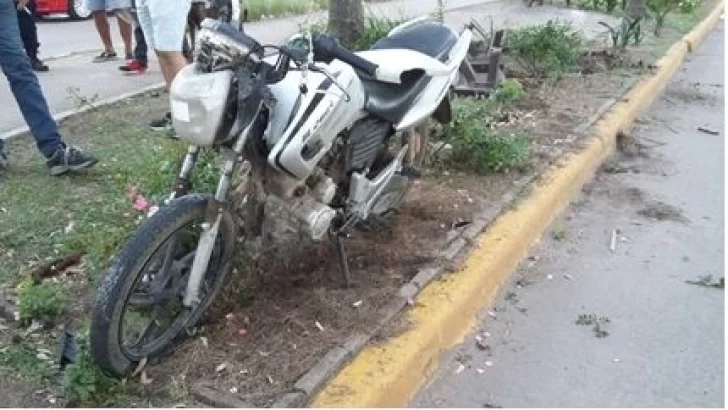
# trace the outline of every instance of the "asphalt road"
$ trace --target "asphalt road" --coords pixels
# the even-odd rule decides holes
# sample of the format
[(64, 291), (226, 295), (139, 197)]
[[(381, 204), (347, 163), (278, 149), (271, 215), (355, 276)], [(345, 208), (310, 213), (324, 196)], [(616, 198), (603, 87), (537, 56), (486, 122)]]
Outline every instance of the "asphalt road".
[[(552, 227), (497, 299), (491, 315), (483, 313), (476, 331), (446, 355), (431, 381), (412, 402), (413, 407), (724, 407), (724, 290), (685, 283), (711, 274), (713, 282), (724, 276), (724, 39), (722, 23), (682, 68), (661, 97), (642, 118), (632, 134), (641, 148), (637, 157), (610, 161), (608, 167)], [(593, 325), (576, 325), (581, 314), (608, 319), (599, 328), (609, 335), (598, 339)], [(612, 230), (618, 230), (615, 253), (610, 250)], [(698, 131), (698, 127), (720, 132), (716, 135)], [(476, 334), (483, 340), (481, 347), (476, 346)]]

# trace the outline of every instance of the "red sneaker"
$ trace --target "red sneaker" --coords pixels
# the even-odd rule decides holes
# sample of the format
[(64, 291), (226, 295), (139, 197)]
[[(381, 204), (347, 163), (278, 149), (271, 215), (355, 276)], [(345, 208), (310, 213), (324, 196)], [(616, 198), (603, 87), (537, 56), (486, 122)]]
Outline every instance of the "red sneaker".
[(118, 67), (122, 72), (136, 74), (143, 74), (147, 69), (147, 65), (141, 63), (137, 60), (133, 60), (123, 66)]

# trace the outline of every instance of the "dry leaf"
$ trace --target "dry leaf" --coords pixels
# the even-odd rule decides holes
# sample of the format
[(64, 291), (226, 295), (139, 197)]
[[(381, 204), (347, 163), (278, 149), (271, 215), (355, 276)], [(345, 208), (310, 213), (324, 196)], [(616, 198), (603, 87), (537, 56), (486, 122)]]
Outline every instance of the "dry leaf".
[(133, 372), (131, 376), (133, 378), (137, 376), (144, 368), (147, 363), (148, 359), (147, 357), (144, 357), (139, 363), (136, 368)]

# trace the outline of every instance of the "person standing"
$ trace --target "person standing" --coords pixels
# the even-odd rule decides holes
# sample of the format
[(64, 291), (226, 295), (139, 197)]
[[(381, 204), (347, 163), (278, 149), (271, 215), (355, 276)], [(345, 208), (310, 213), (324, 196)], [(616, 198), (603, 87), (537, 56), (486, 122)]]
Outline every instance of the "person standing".
[[(23, 48), (16, 10), (27, 6), (28, 0), (18, 0), (17, 5), (14, 0), (0, 0), (0, 66), (9, 83), (12, 93), (29, 128), (39, 150), (47, 160), (46, 164), (49, 169), (51, 175), (60, 175), (68, 172), (90, 167), (97, 163), (97, 159), (65, 143), (58, 130), (57, 124), (51, 115), (37, 77), (31, 66), (30, 60)], [(0, 138), (0, 167), (7, 166), (8, 160), (3, 150), (3, 142)]]
[[(36, 4), (35, 0), (29, 0), (26, 6), (17, 8), (17, 13), (18, 21), (22, 42), (27, 55), (30, 59), (32, 68), (36, 71), (41, 72), (45, 72), (49, 71), (49, 67), (42, 62), (38, 57), (38, 51), (40, 44), (38, 40), (36, 23), (34, 17), (36, 13)], [(19, 4), (16, 0), (16, 6)]]
[[(137, 12), (137, 18), (142, 28), (148, 45), (155, 50), (165, 82), (168, 88), (180, 70), (186, 66), (188, 62), (183, 53), (182, 46), (184, 41), (187, 23), (187, 18), (191, 5), (191, 0), (136, 0)], [(169, 111), (163, 118), (150, 123), (151, 128), (157, 130), (171, 130), (171, 115)]]
[(148, 69), (148, 48), (141, 25), (139, 23), (136, 11), (136, 1), (132, 0), (132, 8), (129, 13), (132, 21), (134, 41), (135, 45), (133, 51), (133, 58), (124, 65), (119, 67), (122, 72), (129, 73), (143, 74)]
[[(131, 8), (131, 0), (86, 0), (86, 8), (92, 12), (95, 26), (104, 46), (104, 51), (94, 58), (93, 62), (104, 62), (116, 60), (117, 56), (111, 38), (109, 22), (107, 16), (107, 11), (117, 12), (127, 10)], [(128, 61), (133, 59), (131, 42), (132, 32), (131, 24), (117, 14), (117, 22), (119, 26), (119, 31), (124, 44), (125, 56)], [(174, 3), (172, 0), (167, 1)]]

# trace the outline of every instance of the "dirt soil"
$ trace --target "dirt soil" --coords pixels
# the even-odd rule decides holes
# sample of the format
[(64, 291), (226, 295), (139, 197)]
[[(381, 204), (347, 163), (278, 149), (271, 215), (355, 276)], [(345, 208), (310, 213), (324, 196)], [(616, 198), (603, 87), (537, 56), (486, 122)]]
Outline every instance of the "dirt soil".
[[(620, 96), (635, 77), (646, 71), (644, 57), (597, 52), (584, 57), (581, 73), (569, 74), (557, 81), (542, 82), (523, 77), (515, 69), (506, 73), (510, 77), (520, 77), (528, 96), (510, 111), (500, 126), (505, 130), (524, 131), (532, 137), (533, 160), (525, 170), (482, 176), (453, 173), (432, 173), (416, 183), (392, 230), (381, 234), (363, 233), (347, 241), (350, 265), (357, 283), (354, 288), (345, 288), (329, 243), (313, 244), (289, 232), (277, 238), (275, 246), (255, 257), (250, 257), (251, 252), (240, 252), (233, 279), (200, 326), (199, 331), (158, 363), (149, 366), (145, 374), (153, 380), (149, 385), (136, 385), (138, 392), (123, 401), (123, 406), (203, 406), (190, 393), (191, 384), (204, 380), (254, 406), (268, 406), (281, 394), (289, 391), (293, 384), (329, 350), (377, 318), (376, 312), (417, 272), (418, 267), (433, 260), (446, 243), (448, 231), (454, 226), (469, 222), (480, 212), (505, 208), (503, 196), (513, 190), (515, 182), (527, 175), (536, 175), (566, 152), (577, 149), (584, 134), (573, 131), (595, 114), (607, 102)], [(48, 397), (57, 397), (59, 378), (54, 376), (25, 383), (13, 382), (12, 369), (0, 366), (0, 396), (6, 397), (3, 403), (25, 407), (61, 405), (61, 400), (50, 402)], [(31, 340), (55, 352), (54, 330), (34, 332), (35, 336), (21, 336), (26, 331), (14, 327), (10, 320), (2, 319), (0, 323), (5, 329), (0, 338), (0, 347), (7, 347), (21, 340)], [(94, 289), (80, 282), (75, 288), (73, 318), (86, 316)], [(93, 134), (83, 134), (83, 123), (94, 119), (91, 113), (63, 124), (63, 132), (75, 134), (75, 140), (93, 143)], [(679, 218), (675, 210), (657, 207), (645, 210), (645, 216), (657, 218)], [(134, 104), (111, 106), (102, 110), (134, 110)], [(156, 98), (153, 105), (163, 108), (166, 98)], [(686, 94), (673, 96), (677, 101), (689, 96), (689, 86)], [(71, 276), (59, 280), (74, 280)]]

